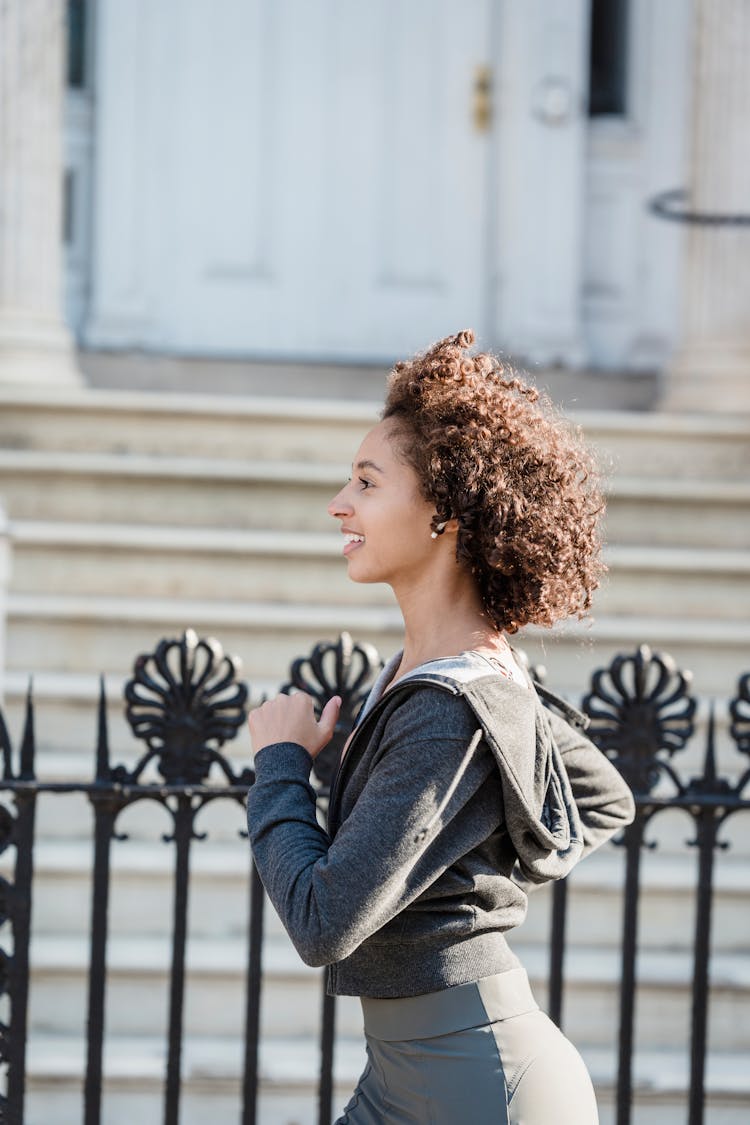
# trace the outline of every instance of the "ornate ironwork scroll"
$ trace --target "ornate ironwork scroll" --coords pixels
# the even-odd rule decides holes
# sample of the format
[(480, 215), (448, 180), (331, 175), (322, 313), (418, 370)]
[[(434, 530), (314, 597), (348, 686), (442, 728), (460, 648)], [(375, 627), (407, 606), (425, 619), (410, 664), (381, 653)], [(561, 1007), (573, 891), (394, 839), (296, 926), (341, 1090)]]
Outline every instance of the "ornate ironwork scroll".
[(613, 761), (635, 793), (643, 795), (651, 792), (666, 774), (680, 790), (680, 783), (664, 754), (670, 756), (683, 749), (694, 732), (695, 700), (690, 694), (691, 674), (678, 669), (670, 656), (663, 653), (653, 653), (647, 645), (641, 645), (633, 654), (617, 656), (608, 667), (593, 673), (591, 691), (584, 697), (583, 708), (590, 717), (589, 735)]
[[(189, 628), (180, 640), (162, 640), (153, 653), (141, 655), (135, 661), (133, 678), (125, 685), (126, 717), (136, 737), (146, 743), (148, 750), (131, 772), (118, 767), (116, 777), (120, 782), (137, 783), (149, 762), (155, 760), (162, 778), (173, 784), (199, 784), (205, 781), (214, 762), (221, 768), (227, 780), (233, 784), (239, 780), (220, 751), (221, 745), (234, 737), (246, 718), (247, 686), (237, 681), (240, 661), (224, 654), (220, 643), (212, 638), (199, 640), (195, 632)], [(246, 771), (243, 780), (250, 784), (252, 771)]]
[(750, 672), (740, 677), (737, 689), (737, 693), (730, 705), (730, 712), (731, 720), (730, 733), (736, 744), (739, 752), (750, 757)]

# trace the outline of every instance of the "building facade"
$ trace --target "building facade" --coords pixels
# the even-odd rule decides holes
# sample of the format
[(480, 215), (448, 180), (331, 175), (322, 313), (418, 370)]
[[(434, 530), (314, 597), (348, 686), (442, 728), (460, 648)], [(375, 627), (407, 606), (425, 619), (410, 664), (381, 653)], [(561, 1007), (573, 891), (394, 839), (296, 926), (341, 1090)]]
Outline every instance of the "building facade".
[[(527, 0), (420, 0), (349, 5), (338, 0), (226, 0), (210, 7), (199, 0), (68, 0), (68, 82), (63, 109), (64, 320), (83, 348), (298, 361), (386, 362), (454, 329), (472, 324), (483, 344), (531, 364), (627, 373), (666, 370), (679, 374), (684, 393), (671, 403), (703, 409), (705, 376), (722, 380), (746, 409), (750, 227), (731, 221), (717, 239), (717, 226), (674, 221), (699, 206), (699, 218), (747, 220), (745, 116), (750, 90), (745, 51), (750, 13), (742, 0), (729, 0), (719, 19), (708, 0)], [(58, 5), (12, 2), (3, 19), (19, 24), (18, 55)], [(679, 206), (655, 211), (654, 202), (675, 190), (685, 193)], [(14, 68), (2, 94), (12, 104), (21, 100)], [(0, 310), (19, 305), (6, 279)]]

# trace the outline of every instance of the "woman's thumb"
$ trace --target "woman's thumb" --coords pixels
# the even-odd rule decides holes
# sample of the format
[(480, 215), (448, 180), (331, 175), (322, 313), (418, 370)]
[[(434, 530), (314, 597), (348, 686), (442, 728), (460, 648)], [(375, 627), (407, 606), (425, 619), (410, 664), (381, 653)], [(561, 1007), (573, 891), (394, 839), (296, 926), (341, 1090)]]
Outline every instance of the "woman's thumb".
[(332, 737), (336, 724), (340, 710), (342, 701), (339, 696), (334, 696), (327, 702), (322, 711), (319, 722), (319, 726), (326, 735), (329, 740)]

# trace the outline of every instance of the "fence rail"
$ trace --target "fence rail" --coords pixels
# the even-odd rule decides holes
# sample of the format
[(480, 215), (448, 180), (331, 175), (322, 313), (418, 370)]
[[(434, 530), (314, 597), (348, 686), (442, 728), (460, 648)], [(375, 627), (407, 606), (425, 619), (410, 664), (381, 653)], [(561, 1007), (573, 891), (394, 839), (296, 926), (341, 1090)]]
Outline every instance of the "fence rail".
[[(101, 1123), (111, 845), (121, 811), (142, 800), (156, 801), (171, 814), (174, 867), (167, 1062), (164, 1086), (164, 1124), (179, 1122), (191, 845), (197, 838), (195, 818), (208, 803), (223, 800), (242, 804), (255, 777), (250, 767), (237, 771), (222, 750), (245, 723), (249, 694), (237, 660), (225, 655), (217, 641), (200, 639), (189, 629), (181, 639), (162, 640), (153, 652), (138, 657), (125, 690), (126, 715), (134, 734), (146, 746), (133, 768), (111, 764), (103, 681), (100, 692), (94, 779), (87, 782), (42, 781), (35, 776), (34, 702), (29, 691), (21, 745), (16, 755), (0, 712), (1, 791), (7, 799), (0, 807), (0, 851), (14, 848), (13, 879), (0, 878), (0, 998), (10, 1016), (0, 1024), (0, 1069), (4, 1076), (0, 1123), (23, 1125), (37, 799), (42, 794), (85, 793), (92, 807), (94, 841), (88, 984), (87, 1046), (83, 1114), (85, 1125)], [(631, 1123), (641, 861), (649, 824), (666, 809), (683, 809), (694, 821), (697, 864), (693, 968), (688, 1125), (702, 1125), (704, 1120), (710, 951), (715, 859), (721, 826), (735, 813), (750, 809), (750, 769), (744, 761), (736, 781), (717, 773), (714, 712), (710, 714), (702, 774), (684, 779), (672, 761), (695, 735), (696, 702), (688, 673), (677, 668), (670, 656), (641, 646), (594, 673), (582, 706), (591, 719), (590, 735), (631, 784), (638, 807), (635, 820), (618, 842), (624, 851), (625, 887), (623, 894), (616, 1125)], [(293, 663), (284, 691), (306, 690), (320, 707), (333, 693), (342, 696), (341, 716), (332, 742), (314, 765), (323, 806), (338, 757), (381, 662), (376, 650), (343, 634), (336, 643), (322, 643)], [(244, 1058), (239, 1119), (245, 1125), (257, 1122), (264, 893), (250, 860)], [(549, 1011), (562, 1024), (565, 971), (567, 882), (554, 887), (549, 950)], [(335, 1000), (322, 989), (318, 1123), (328, 1125), (332, 1119)], [(740, 676), (730, 707), (730, 735), (740, 755), (750, 759), (750, 672)]]

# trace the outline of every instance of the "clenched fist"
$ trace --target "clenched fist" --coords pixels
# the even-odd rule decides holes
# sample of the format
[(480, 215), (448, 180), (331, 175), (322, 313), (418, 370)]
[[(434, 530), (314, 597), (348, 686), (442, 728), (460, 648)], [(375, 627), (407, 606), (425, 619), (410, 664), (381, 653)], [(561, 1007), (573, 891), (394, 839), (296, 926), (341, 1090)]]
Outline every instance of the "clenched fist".
[(290, 695), (282, 694), (251, 711), (248, 721), (254, 753), (258, 753), (263, 747), (280, 742), (291, 742), (301, 745), (314, 759), (332, 738), (341, 705), (341, 698), (336, 696), (329, 700), (323, 710), (319, 721), (316, 721), (312, 697), (303, 692)]

